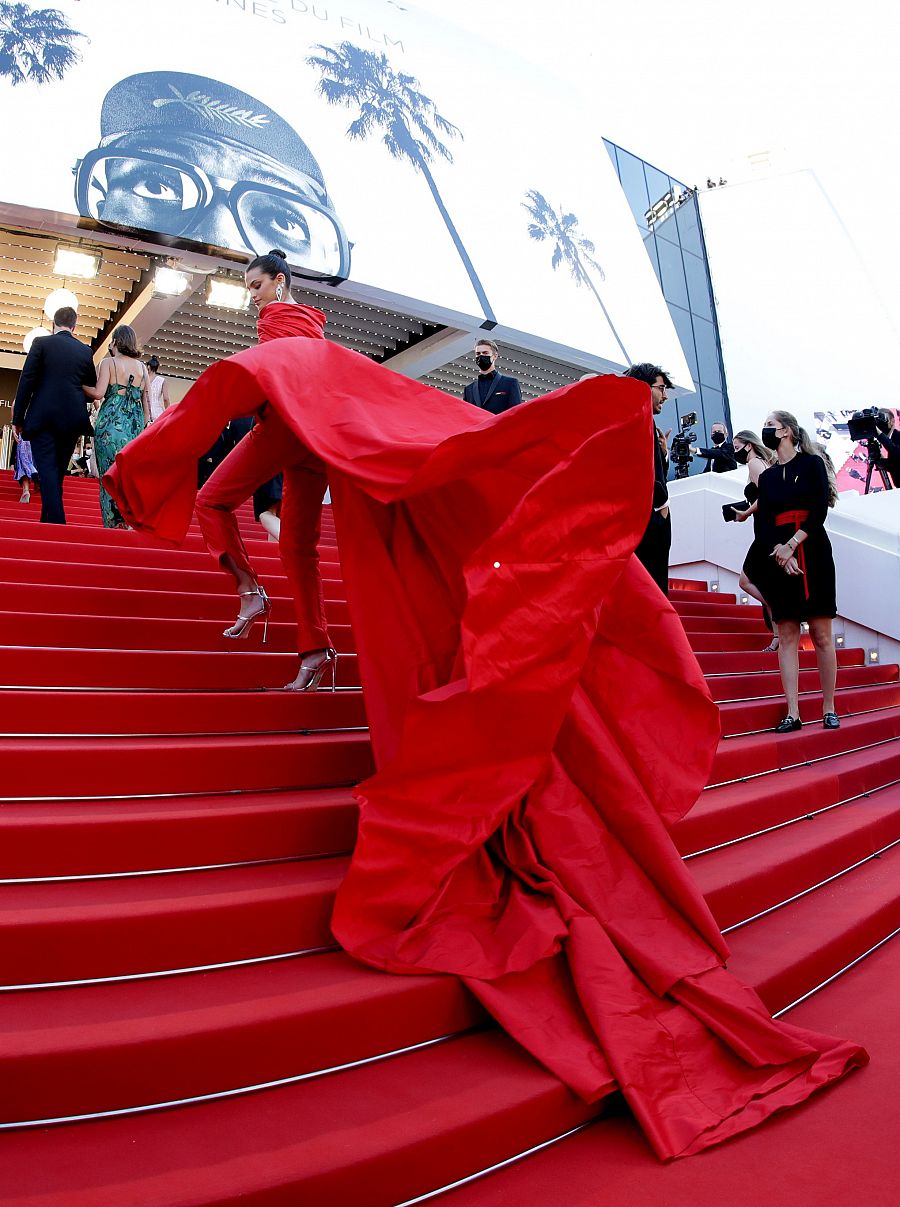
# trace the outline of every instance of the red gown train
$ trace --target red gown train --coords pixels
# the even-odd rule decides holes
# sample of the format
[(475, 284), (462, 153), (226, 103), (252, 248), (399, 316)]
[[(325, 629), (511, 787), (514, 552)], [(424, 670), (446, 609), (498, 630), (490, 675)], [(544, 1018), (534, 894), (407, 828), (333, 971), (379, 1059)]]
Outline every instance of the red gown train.
[(660, 1158), (697, 1152), (790, 1107), (868, 1058), (860, 1047), (773, 1021), (755, 993), (724, 970), (725, 943), (667, 831), (693, 804), (707, 780), (719, 732), (718, 715), (675, 612), (634, 557), (651, 501), (653, 432), (647, 387), (629, 379), (590, 379), (494, 417), (322, 340), (281, 339), (211, 366), (187, 396), (120, 454), (106, 481), (129, 523), (173, 543), (184, 539), (194, 505), (195, 459), (212, 443), (227, 408), (257, 409), (266, 399), (297, 437), (326, 465), (378, 772), (357, 789), (361, 815), (357, 848), (334, 910), (333, 931), (346, 949), (365, 963), (396, 973), (441, 972), (459, 975), (508, 1032), (583, 1098), (593, 1101), (620, 1087)]

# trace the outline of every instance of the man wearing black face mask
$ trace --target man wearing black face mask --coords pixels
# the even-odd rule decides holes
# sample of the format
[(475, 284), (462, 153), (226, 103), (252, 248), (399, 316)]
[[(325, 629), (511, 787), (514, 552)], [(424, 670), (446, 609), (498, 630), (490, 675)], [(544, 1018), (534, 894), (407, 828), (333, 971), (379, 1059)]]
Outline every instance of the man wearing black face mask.
[(694, 454), (706, 459), (707, 463), (702, 472), (724, 472), (736, 469), (737, 465), (733, 444), (728, 440), (727, 429), (723, 423), (717, 422), (712, 425), (711, 432), (712, 448), (695, 448), (691, 450)]
[(498, 355), (498, 347), (492, 340), (479, 340), (475, 346), (475, 361), (478, 368), (478, 378), (465, 387), (463, 395), (464, 400), (494, 414), (502, 413), (521, 403), (521, 391), (519, 383), (516, 378), (500, 374), (495, 368)]

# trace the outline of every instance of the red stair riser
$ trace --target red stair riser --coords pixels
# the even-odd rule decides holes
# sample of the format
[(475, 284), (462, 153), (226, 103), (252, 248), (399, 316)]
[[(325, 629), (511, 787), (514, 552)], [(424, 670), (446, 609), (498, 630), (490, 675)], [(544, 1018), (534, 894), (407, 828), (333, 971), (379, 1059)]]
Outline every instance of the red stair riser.
[(332, 944), (330, 920), (334, 894), (346, 866), (345, 858), (280, 865), (144, 878), (138, 883), (131, 879), (0, 887), (0, 964), (3, 984), (13, 985), (133, 974), (253, 958)]
[(246, 803), (243, 797), (152, 801), (48, 802), (26, 801), (0, 805), (0, 844), (3, 850), (3, 877), (12, 879), (54, 876), (79, 876), (183, 868), (349, 852), (355, 843), (358, 808), (349, 791), (329, 790), (318, 802), (313, 792), (250, 794)]
[[(341, 953), (113, 987), (87, 987), (43, 992), (36, 1019), (33, 994), (7, 994), (4, 1000), (5, 1013), (21, 1026), (4, 1057), (3, 1122), (20, 1121), (116, 1109), (219, 1092), (340, 1065), (464, 1031), (487, 1021), (484, 1011), (453, 977), (387, 977), (355, 964)], [(121, 1026), (109, 1027), (102, 1006), (90, 1006), (111, 997), (121, 998)]]
[[(783, 696), (781, 678), (777, 671), (747, 675), (720, 675), (707, 679), (713, 699), (721, 701), (738, 699), (747, 700), (772, 695)], [(841, 688), (867, 684), (897, 681), (897, 665), (877, 664), (873, 665), (842, 667), (838, 669), (837, 686)], [(800, 691), (819, 690), (820, 681), (817, 669), (800, 669), (799, 677)]]
[[(234, 641), (224, 637), (223, 621), (188, 619), (154, 619), (108, 615), (79, 616), (32, 613), (22, 616), (0, 611), (0, 633), (15, 634), (16, 643), (23, 645), (41, 645), (74, 649), (99, 648), (122, 650), (213, 651), (234, 649)], [(297, 629), (292, 608), (273, 606), (267, 631), (266, 651), (294, 653), (297, 649)], [(349, 626), (336, 626), (328, 631), (333, 643), (342, 655), (356, 652)], [(258, 622), (244, 641), (248, 645), (261, 645), (263, 622)]]
[[(146, 691), (123, 689), (115, 694), (115, 709), (109, 707), (109, 693), (101, 691), (0, 690), (0, 733), (11, 734), (122, 734), (185, 735), (193, 732), (216, 733), (292, 732), (360, 727), (366, 724), (362, 693), (350, 691), (305, 693), (299, 692), (190, 692)], [(0, 783), (0, 794), (6, 794)]]
[(730, 841), (808, 814), (889, 784), (900, 777), (900, 749), (896, 743), (884, 747), (784, 772), (775, 779), (766, 775), (743, 783), (708, 789), (693, 810), (673, 828), (673, 837), (680, 851), (685, 854)]
[[(367, 733), (296, 737), (291, 735), (190, 738), (61, 738), (0, 740), (0, 755), (15, 751), (17, 755), (4, 776), (6, 792), (13, 797), (96, 796), (173, 793), (201, 793), (313, 787), (355, 783), (372, 773), (373, 765)], [(41, 761), (37, 770), (30, 757), (32, 750)]]
[[(258, 625), (252, 638), (233, 643), (225, 652), (93, 650), (75, 657), (68, 651), (54, 648), (0, 647), (0, 672), (4, 687), (35, 685), (50, 687), (172, 688), (176, 683), (184, 689), (224, 691), (267, 688), (277, 690), (295, 678), (298, 666), (297, 653), (267, 653), (261, 643), (261, 630)], [(355, 654), (339, 657), (336, 677), (337, 687), (359, 688), (359, 680)]]
[(691, 868), (720, 927), (726, 928), (777, 904), (843, 871), (900, 838), (900, 788), (880, 793), (870, 800), (858, 801), (816, 819), (816, 823), (798, 823), (795, 827), (692, 860)]

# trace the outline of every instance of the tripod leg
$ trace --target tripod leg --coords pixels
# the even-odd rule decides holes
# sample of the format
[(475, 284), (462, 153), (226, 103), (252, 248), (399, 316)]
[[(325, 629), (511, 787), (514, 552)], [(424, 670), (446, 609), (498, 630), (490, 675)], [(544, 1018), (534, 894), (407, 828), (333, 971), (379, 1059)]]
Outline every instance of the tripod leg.
[(870, 492), (871, 482), (873, 470), (875, 467), (873, 461), (869, 460), (867, 470), (865, 482), (864, 495), (868, 495)]

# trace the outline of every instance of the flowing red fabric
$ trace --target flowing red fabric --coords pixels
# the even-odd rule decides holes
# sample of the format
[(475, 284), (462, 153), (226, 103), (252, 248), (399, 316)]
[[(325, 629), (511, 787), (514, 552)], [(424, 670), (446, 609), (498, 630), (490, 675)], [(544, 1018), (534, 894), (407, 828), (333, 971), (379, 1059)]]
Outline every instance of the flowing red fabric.
[(105, 483), (130, 523), (169, 541), (181, 541), (190, 522), (195, 463), (234, 408), (256, 409), (266, 400), (327, 467), (378, 772), (357, 790), (361, 813), (358, 844), (334, 911), (334, 933), (347, 950), (368, 964), (394, 973), (440, 972), (458, 974), (516, 1040), (588, 1101), (621, 1088), (660, 1158), (696, 1153), (800, 1101), (867, 1058), (858, 1046), (774, 1022), (755, 993), (725, 972), (726, 947), (666, 828), (690, 809), (707, 780), (719, 733), (719, 717), (675, 613), (633, 555), (651, 506), (653, 431), (647, 387), (630, 379), (597, 378), (557, 391), (496, 418), (320, 339), (282, 339), (212, 366), (182, 402), (119, 454)]

